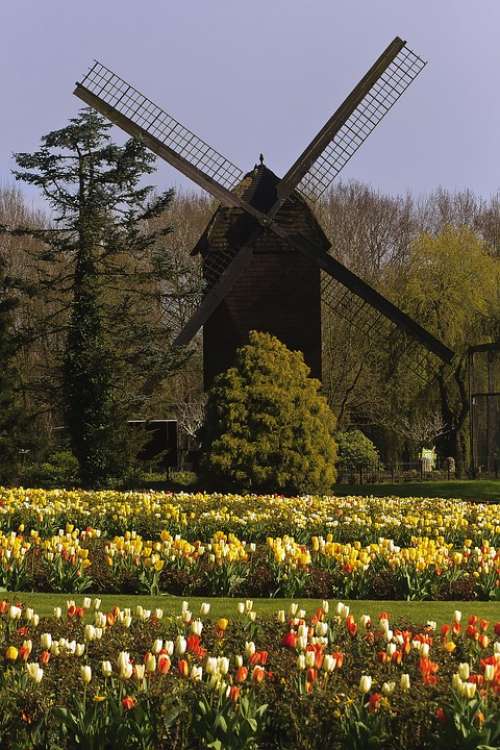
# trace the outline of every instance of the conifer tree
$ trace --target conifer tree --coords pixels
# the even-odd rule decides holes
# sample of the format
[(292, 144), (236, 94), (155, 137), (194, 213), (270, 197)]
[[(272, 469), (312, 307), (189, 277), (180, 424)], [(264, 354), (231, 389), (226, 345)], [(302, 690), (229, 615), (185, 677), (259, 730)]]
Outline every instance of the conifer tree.
[(323, 396), (319, 392), (320, 382), (309, 377), (309, 370), (300, 352), (292, 352), (276, 338), (269, 334), (251, 331), (249, 344), (237, 350), (235, 366), (217, 377), (209, 393), (203, 434), (204, 468), (208, 478), (217, 483), (255, 491), (296, 493), (301, 492), (325, 493), (330, 491), (335, 480), (336, 445), (333, 437), (335, 418)]
[(18, 303), (15, 281), (6, 274), (4, 264), (0, 257), (0, 484), (5, 484), (14, 480), (18, 475), (22, 455), (22, 451), (29, 450), (30, 441), (29, 430), (29, 422), (19, 401), (19, 385), (18, 374), (15, 367), (14, 358), (18, 344), (17, 337), (12, 328), (12, 313)]
[(43, 333), (65, 333), (56, 379), (62, 374), (63, 411), (72, 449), (79, 462), (82, 481), (87, 485), (95, 485), (117, 470), (117, 466), (127, 453), (122, 441), (127, 415), (137, 417), (156, 386), (181, 364), (181, 359), (172, 350), (162, 307), (164, 300), (163, 282), (169, 279), (171, 270), (160, 240), (172, 229), (164, 223), (152, 221), (167, 209), (172, 199), (172, 191), (152, 197), (152, 187), (142, 185), (143, 177), (154, 171), (155, 157), (139, 142), (133, 139), (120, 146), (111, 143), (109, 134), (110, 124), (92, 110), (84, 108), (68, 126), (42, 137), (41, 149), (32, 154), (16, 154), (17, 178), (41, 189), (53, 212), (51, 226), (45, 229), (15, 228), (17, 234), (30, 234), (43, 242), (43, 253), (37, 252), (38, 293), (43, 299), (46, 316), (33, 327), (32, 338)]

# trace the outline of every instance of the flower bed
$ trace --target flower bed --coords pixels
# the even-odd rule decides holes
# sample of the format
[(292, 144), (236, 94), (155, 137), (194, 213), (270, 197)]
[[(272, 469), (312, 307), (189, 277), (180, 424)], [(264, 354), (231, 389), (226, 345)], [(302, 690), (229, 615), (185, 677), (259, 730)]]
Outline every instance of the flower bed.
[(0, 491), (0, 586), (7, 590), (79, 593), (168, 593), (184, 595), (398, 599), (498, 600), (500, 596), (500, 529), (495, 506), (448, 501), (346, 498), (290, 498), (150, 493), (136, 494), (8, 490)]
[(208, 604), (202, 604), (199, 616), (192, 613), (186, 601), (178, 617), (164, 618), (162, 611), (117, 609), (101, 613), (99, 600), (85, 599), (80, 606), (69, 600), (65, 612), (57, 607), (52, 618), (40, 619), (32, 609), (0, 602), (0, 635), (2, 659), (0, 666), (0, 747), (9, 748), (225, 748), (368, 748), (404, 749), (497, 747), (500, 742), (500, 641), (500, 623), (492, 624), (473, 616), (464, 624), (458, 611), (437, 631), (434, 623), (391, 622), (390, 613), (382, 612), (376, 622), (363, 615), (357, 621), (341, 603), (330, 613), (327, 603), (309, 615), (293, 604), (287, 612), (279, 610), (273, 620), (258, 621), (250, 601), (237, 604), (244, 621), (235, 624), (224, 618), (211, 622)]
[(70, 523), (81, 529), (89, 527), (101, 529), (103, 535), (113, 536), (134, 530), (146, 538), (155, 539), (164, 529), (192, 541), (198, 539), (208, 540), (215, 532), (233, 533), (251, 542), (265, 542), (268, 537), (291, 535), (300, 543), (308, 542), (313, 537), (332, 533), (338, 542), (359, 542), (364, 545), (377, 542), (380, 537), (393, 539), (395, 544), (405, 547), (413, 536), (436, 538), (442, 536), (446, 542), (461, 545), (469, 538), (477, 546), (486, 538), (492, 546), (498, 545), (500, 537), (498, 506), (435, 498), (377, 498), (321, 496), (295, 497), (191, 493), (132, 492), (65, 490), (11, 489), (0, 488), (0, 530), (7, 531), (20, 528), (37, 529), (44, 537), (56, 532)]

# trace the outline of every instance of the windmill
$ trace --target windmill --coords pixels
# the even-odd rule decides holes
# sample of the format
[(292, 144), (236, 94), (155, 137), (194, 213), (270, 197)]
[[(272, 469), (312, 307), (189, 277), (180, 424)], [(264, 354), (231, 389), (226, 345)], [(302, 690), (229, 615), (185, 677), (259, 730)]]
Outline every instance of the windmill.
[(321, 309), (327, 307), (353, 325), (376, 347), (390, 348), (398, 337), (417, 344), (426, 358), (429, 354), (447, 364), (453, 359), (453, 352), (403, 311), (330, 254), (329, 243), (314, 218), (310, 204), (318, 199), (424, 67), (426, 63), (396, 36), (283, 177), (279, 179), (261, 162), (247, 174), (100, 62), (96, 61), (82, 81), (76, 84), (75, 95), (113, 122), (215, 197), (221, 204), (194, 250), (202, 254), (206, 289), (201, 303), (174, 342), (178, 346), (187, 345), (203, 325), (205, 386), (209, 386), (215, 374), (228, 367), (236, 349), (253, 328), (277, 334), (290, 348), (302, 350), (314, 376), (321, 376)]

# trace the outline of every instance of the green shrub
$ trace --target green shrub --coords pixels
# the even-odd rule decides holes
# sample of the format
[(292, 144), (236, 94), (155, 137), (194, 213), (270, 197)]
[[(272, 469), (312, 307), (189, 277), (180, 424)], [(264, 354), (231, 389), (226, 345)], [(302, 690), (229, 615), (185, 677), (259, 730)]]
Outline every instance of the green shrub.
[(202, 438), (203, 451), (202, 468), (208, 480), (222, 486), (258, 491), (293, 493), (305, 492), (327, 493), (335, 481), (336, 444), (333, 437), (335, 418), (323, 396), (319, 392), (320, 382), (309, 377), (309, 370), (300, 352), (291, 352), (276, 338), (268, 334), (251, 331), (250, 343), (237, 351), (235, 366), (218, 376), (209, 394)]
[(49, 456), (47, 460), (42, 463), (33, 465), (27, 468), (22, 482), (26, 485), (48, 487), (65, 487), (79, 484), (79, 466), (76, 457), (68, 450), (63, 450), (55, 452)]
[(336, 433), (336, 438), (338, 446), (338, 466), (339, 474), (343, 477), (347, 476), (361, 469), (365, 469), (378, 463), (379, 459), (379, 454), (373, 442), (363, 433), (359, 429)]

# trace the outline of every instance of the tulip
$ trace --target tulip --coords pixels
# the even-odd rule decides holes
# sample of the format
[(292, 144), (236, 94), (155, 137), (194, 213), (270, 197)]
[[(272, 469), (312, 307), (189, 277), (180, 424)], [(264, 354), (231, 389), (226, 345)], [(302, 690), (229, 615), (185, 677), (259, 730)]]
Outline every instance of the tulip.
[(84, 654), (85, 650), (85, 644), (81, 644), (79, 643), (76, 645), (75, 654), (77, 657), (81, 657)]
[(45, 650), (40, 653), (39, 658), (40, 664), (44, 665), (48, 664), (51, 655), (49, 651)]
[(137, 703), (137, 701), (135, 697), (131, 696), (125, 696), (122, 700), (121, 702), (124, 709), (128, 711), (133, 709)]
[(95, 628), (94, 626), (90, 624), (86, 624), (84, 630), (84, 639), (87, 641), (91, 641), (95, 639)]
[(36, 662), (32, 662), (26, 664), (27, 671), (29, 676), (36, 684), (40, 683), (43, 677), (44, 671)]
[(43, 633), (40, 637), (40, 646), (44, 649), (50, 649), (52, 644), (52, 637), (50, 633)]
[(235, 659), (235, 664), (236, 668), (239, 668), (243, 666), (243, 658), (241, 655), (237, 655), (233, 658)]
[(308, 639), (307, 635), (303, 635), (297, 638), (297, 649), (301, 650), (305, 650), (308, 644)]
[(206, 616), (209, 614), (211, 605), (209, 604), (211, 603), (204, 602), (203, 604), (202, 602), (200, 609), (200, 613), (202, 616)]
[(327, 653), (324, 657), (322, 667), (324, 671), (329, 672), (333, 672), (336, 666), (336, 660), (332, 655), (328, 654)]
[(149, 652), (146, 654), (145, 661), (145, 667), (146, 671), (152, 673), (156, 671), (156, 659), (155, 655)]
[(371, 688), (372, 683), (372, 679), (371, 676), (363, 675), (360, 679), (359, 685), (359, 689), (362, 694), (365, 694), (369, 692)]
[(219, 657), (217, 661), (218, 666), (218, 670), (220, 674), (225, 675), (228, 673), (229, 669), (229, 659), (226, 657)]
[(386, 696), (390, 696), (394, 692), (396, 684), (394, 680), (389, 682), (384, 682), (382, 686), (382, 694)]
[(203, 623), (198, 619), (191, 622), (191, 632), (197, 635), (201, 635), (201, 633), (203, 629)]
[(485, 681), (489, 682), (494, 680), (495, 676), (495, 666), (492, 664), (486, 664), (484, 668), (484, 677)]
[(256, 649), (255, 645), (253, 641), (251, 641), (245, 643), (245, 652), (247, 656), (248, 657), (252, 656), (255, 653)]
[(305, 670), (306, 668), (306, 658), (304, 654), (303, 653), (298, 655), (297, 660), (297, 668), (300, 670)]
[(38, 627), (40, 618), (38, 614), (36, 613), (35, 613), (32, 618), (31, 623), (34, 628)]
[(401, 690), (405, 691), (409, 691), (410, 687), (410, 678), (409, 674), (405, 673), (401, 675), (400, 684)]
[(216, 674), (218, 671), (218, 665), (217, 658), (215, 657), (208, 657), (206, 661), (205, 668), (206, 673), (210, 675), (212, 674)]
[(202, 676), (203, 670), (201, 666), (193, 666), (191, 670), (190, 678), (194, 681), (200, 681), (202, 680)]
[(157, 620), (161, 620), (162, 619), (164, 614), (163, 609), (159, 608), (156, 608), (154, 611), (154, 615)]
[(22, 613), (22, 609), (20, 607), (13, 605), (11, 605), (9, 609), (8, 615), (9, 619), (16, 620), (20, 619)]
[(243, 602), (239, 602), (237, 606), (238, 613), (242, 615), (245, 611), (245, 605)]
[(475, 683), (467, 682), (466, 681), (463, 685), (463, 695), (469, 700), (473, 699), (474, 696), (476, 692), (477, 687)]
[(171, 666), (171, 662), (170, 657), (166, 654), (160, 654), (158, 658), (158, 671), (162, 674), (167, 674), (170, 670)]
[(182, 636), (179, 635), (178, 637), (177, 635), (175, 649), (177, 655), (181, 655), (185, 653), (187, 648), (187, 643), (186, 639)]
[(135, 664), (133, 667), (134, 678), (139, 682), (143, 680), (144, 680), (146, 668), (144, 664)]
[(185, 677), (187, 677), (189, 673), (189, 665), (186, 659), (180, 659), (178, 662), (178, 670), (181, 675)]
[(255, 666), (252, 673), (252, 680), (257, 683), (260, 683), (265, 677), (265, 672), (264, 668), (259, 666)]
[(461, 680), (466, 681), (469, 679), (470, 674), (470, 670), (469, 663), (460, 663), (458, 669), (458, 673), (461, 679)]
[(371, 619), (369, 615), (363, 614), (360, 618), (360, 623), (366, 630), (371, 624)]
[(97, 598), (95, 598), (94, 601), (94, 610), (99, 610), (101, 605), (101, 599)]
[(453, 618), (455, 623), (460, 623), (462, 618), (462, 612), (458, 610), (455, 610)]
[(240, 666), (237, 670), (235, 674), (235, 680), (237, 683), (241, 683), (245, 681), (247, 679), (248, 675), (248, 668), (243, 666)]
[(92, 605), (92, 601), (90, 597), (85, 597), (83, 600), (83, 605), (82, 605), (84, 609), (90, 609), (91, 605)]
[(292, 602), (289, 607), (289, 611), (291, 616), (295, 616), (298, 610), (298, 604)]
[(84, 683), (85, 684), (89, 684), (92, 678), (92, 674), (91, 667), (87, 665), (85, 666), (81, 666), (80, 671), (81, 678)]
[(227, 628), (229, 623), (227, 619), (225, 618), (221, 618), (217, 621), (216, 625), (217, 629), (223, 632), (225, 632)]
[(112, 675), (113, 671), (112, 666), (110, 661), (102, 661), (101, 666), (101, 670), (104, 677), (109, 677)]
[(283, 623), (286, 621), (286, 617), (285, 612), (284, 610), (279, 610), (277, 614), (277, 618), (279, 623)]
[(17, 648), (13, 646), (10, 646), (6, 649), (5, 654), (5, 659), (8, 661), (16, 661), (19, 653)]

